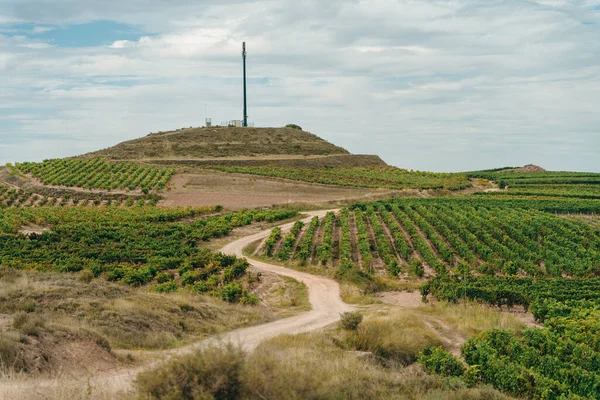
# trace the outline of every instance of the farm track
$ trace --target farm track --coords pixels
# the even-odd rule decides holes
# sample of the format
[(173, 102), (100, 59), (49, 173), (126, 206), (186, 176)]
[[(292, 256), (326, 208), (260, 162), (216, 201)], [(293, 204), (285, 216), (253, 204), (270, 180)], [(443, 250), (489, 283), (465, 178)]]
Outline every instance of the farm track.
[[(283, 334), (295, 334), (321, 329), (339, 320), (339, 313), (353, 310), (353, 307), (341, 301), (339, 284), (330, 279), (250, 259), (252, 266), (259, 270), (293, 278), (307, 285), (312, 310), (296, 316), (279, 320), (269, 323), (237, 330), (201, 341), (185, 347), (169, 350), (145, 352), (161, 359), (136, 368), (122, 369), (104, 374), (83, 374), (79, 376), (64, 376), (53, 379), (41, 379), (0, 381), (0, 399), (37, 398), (66, 398), (65, 393), (84, 393), (89, 390), (91, 394), (88, 398), (111, 399), (121, 397), (132, 389), (133, 382), (138, 373), (157, 367), (174, 356), (181, 356), (211, 345), (237, 344), (247, 351), (253, 350), (264, 340)], [(221, 249), (223, 253), (244, 257), (242, 251), (248, 245), (270, 235), (271, 229), (233, 241)], [(324, 217), (327, 211), (306, 212), (310, 216), (303, 221), (308, 224), (314, 216)], [(281, 225), (282, 231), (289, 231), (295, 222)], [(56, 397), (50, 394), (57, 393)]]

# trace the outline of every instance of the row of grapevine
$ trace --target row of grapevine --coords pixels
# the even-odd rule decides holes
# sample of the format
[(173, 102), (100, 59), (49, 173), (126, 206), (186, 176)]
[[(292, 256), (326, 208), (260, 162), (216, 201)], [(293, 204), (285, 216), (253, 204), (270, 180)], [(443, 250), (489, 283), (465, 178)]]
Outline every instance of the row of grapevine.
[(313, 243), (316, 231), (319, 225), (319, 217), (314, 217), (308, 227), (302, 241), (299, 244), (297, 248), (296, 256), (303, 264), (306, 263), (311, 254), (312, 248)]
[(29, 191), (29, 190), (4, 187), (0, 187), (0, 209), (9, 208), (18, 208), (23, 207), (27, 208), (36, 207), (54, 207), (77, 206), (86, 206), (90, 205), (97, 206), (131, 206), (156, 205), (160, 199), (156, 196), (149, 196), (145, 198), (122, 195), (108, 196), (86, 193), (65, 193), (58, 195), (46, 195)]
[(45, 160), (40, 163), (29, 162), (16, 164), (16, 168), (39, 179), (46, 185), (77, 187), (88, 189), (100, 189), (109, 191), (118, 189), (131, 191), (139, 189), (146, 194), (152, 190), (160, 190), (165, 188), (175, 171), (169, 168), (160, 168), (130, 163), (116, 162), (109, 162), (101, 158), (92, 159), (61, 159)]
[(440, 273), (446, 270), (444, 265), (430, 247), (426, 240), (421, 235), (419, 231), (404, 211), (396, 204), (392, 204), (390, 208), (393, 214), (403, 228), (409, 235), (414, 247), (427, 264), (436, 271)]
[(335, 219), (335, 214), (329, 211), (323, 221), (323, 234), (320, 245), (317, 248), (317, 256), (321, 264), (324, 265), (331, 259), (332, 255), (331, 251), (333, 244), (333, 231)]
[(396, 253), (389, 241), (384, 228), (373, 206), (367, 206), (366, 212), (370, 222), (374, 234), (379, 256), (383, 260), (390, 275), (397, 276), (400, 271)]
[(341, 210), (339, 219), (341, 228), (340, 249), (340, 271), (343, 272), (351, 268), (352, 268), (352, 245), (351, 241), (350, 218), (350, 214), (349, 209), (345, 208)]
[(286, 261), (290, 258), (292, 250), (301, 231), (305, 224), (301, 221), (296, 221), (293, 226), (289, 233), (285, 237), (281, 247), (277, 254), (277, 258), (282, 261)]
[(281, 227), (277, 227), (273, 229), (272, 230), (264, 245), (265, 254), (268, 256), (272, 256), (274, 250), (282, 235)]
[(367, 225), (365, 221), (365, 216), (361, 210), (355, 210), (355, 221), (357, 232), (357, 243), (360, 255), (361, 261), (361, 265), (363, 270), (368, 272), (372, 272), (372, 263), (371, 244), (369, 238)]

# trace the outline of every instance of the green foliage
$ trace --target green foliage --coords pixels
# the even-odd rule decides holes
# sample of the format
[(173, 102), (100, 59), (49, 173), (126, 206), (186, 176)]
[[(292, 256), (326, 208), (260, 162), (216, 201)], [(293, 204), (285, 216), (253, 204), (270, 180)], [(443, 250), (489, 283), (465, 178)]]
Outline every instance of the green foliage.
[(73, 187), (79, 187), (87, 189), (120, 190), (135, 190), (139, 188), (143, 193), (147, 194), (152, 190), (164, 187), (168, 182), (175, 171), (174, 169), (159, 168), (122, 162), (109, 162), (101, 158), (91, 159), (59, 159), (45, 160), (40, 163), (27, 162), (23, 163), (17, 163), (16, 167), (22, 172), (31, 174), (39, 179), (46, 185), (53, 185)]
[(459, 377), (465, 374), (465, 366), (455, 357), (440, 347), (432, 347), (430, 346), (420, 353), (418, 360), (425, 368), (428, 372), (448, 377)]
[(423, 294), (433, 294), (437, 299), (455, 301), (463, 297), (495, 305), (520, 305), (530, 308), (536, 318), (544, 322), (544, 328), (527, 329), (520, 335), (504, 330), (487, 331), (469, 340), (463, 347), (463, 356), (469, 367), (464, 378), (471, 383), (486, 383), (517, 397), (540, 399), (597, 399), (600, 394), (600, 307), (600, 279), (530, 278), (476, 276), (463, 279), (445, 276), (432, 279), (422, 290)]
[(288, 168), (272, 166), (209, 166), (208, 168), (234, 173), (240, 173), (265, 176), (270, 176), (307, 182), (355, 187), (383, 188), (396, 189), (435, 189), (458, 190), (469, 188), (473, 186), (464, 174), (436, 173), (403, 170), (394, 167), (372, 168), (326, 168), (322, 169), (302, 168)]
[(284, 127), (289, 128), (290, 128), (302, 131), (302, 129), (299, 125), (293, 124), (288, 124)]
[(282, 235), (281, 228), (277, 227), (273, 229), (272, 230), (264, 245), (265, 253), (268, 256), (272, 256), (275, 247), (280, 240)]
[(30, 189), (22, 189), (11, 188), (0, 185), (0, 209), (13, 208), (50, 207), (81, 206), (93, 205), (98, 206), (102, 205), (119, 207), (125, 202), (127, 206), (133, 205), (133, 201), (137, 199), (145, 205), (156, 205), (161, 198), (156, 195), (148, 195), (143, 197), (139, 195), (131, 195), (114, 193), (110, 194), (106, 193), (95, 193), (78, 191), (72, 193), (43, 188), (38, 188), (34, 191)]
[(311, 255), (313, 240), (314, 242), (315, 232), (319, 225), (319, 217), (314, 217), (311, 222), (305, 233), (303, 240), (299, 243), (296, 254), (297, 258), (304, 264)]
[(498, 192), (488, 192), (478, 193), (479, 196), (492, 197), (496, 198), (511, 197), (533, 197), (542, 198), (547, 197), (581, 199), (600, 199), (600, 174), (596, 173), (564, 172), (513, 172), (491, 171), (473, 172), (468, 174), (472, 177), (480, 177), (491, 180), (496, 181), (501, 189), (508, 187), (508, 191)]
[[(170, 292), (184, 286), (195, 291), (213, 294), (224, 299), (252, 304), (258, 301), (236, 285), (244, 275), (248, 265), (246, 261), (197, 247), (197, 242), (225, 235), (236, 227), (247, 225), (255, 221), (278, 220), (294, 216), (296, 211), (245, 211), (210, 217), (202, 216), (215, 212), (213, 207), (199, 209), (111, 208), (11, 209), (0, 215), (0, 264), (19, 269), (65, 272), (84, 270), (87, 277), (102, 276), (111, 281), (119, 281), (134, 286), (148, 285), (155, 281), (154, 291)], [(39, 235), (27, 236), (17, 233), (21, 226), (30, 224), (52, 226), (51, 230)], [(180, 221), (192, 218), (196, 221), (191, 223)]]
[(296, 221), (294, 225), (290, 231), (285, 237), (282, 244), (281, 248), (277, 254), (277, 258), (281, 261), (286, 261), (290, 258), (293, 247), (300, 233), (304, 226), (304, 223), (301, 221)]
[(331, 251), (333, 243), (333, 230), (335, 218), (335, 214), (329, 211), (323, 221), (323, 235), (321, 239), (321, 244), (317, 248), (317, 256), (321, 264), (324, 265), (331, 259), (332, 255)]

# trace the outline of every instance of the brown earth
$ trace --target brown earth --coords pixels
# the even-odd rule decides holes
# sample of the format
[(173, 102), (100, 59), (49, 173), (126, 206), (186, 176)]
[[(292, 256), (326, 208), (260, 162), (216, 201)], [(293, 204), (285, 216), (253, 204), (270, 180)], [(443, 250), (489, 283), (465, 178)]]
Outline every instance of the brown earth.
[(392, 196), (397, 192), (385, 189), (351, 188), (305, 183), (274, 178), (260, 177), (243, 174), (235, 174), (209, 170), (192, 170), (188, 172), (175, 175), (172, 179), (170, 185), (172, 189), (161, 193), (164, 198), (158, 205), (163, 207), (221, 205), (227, 209), (254, 208), (293, 203), (311, 203), (315, 205), (322, 203), (338, 201), (373, 200), (383, 197)]

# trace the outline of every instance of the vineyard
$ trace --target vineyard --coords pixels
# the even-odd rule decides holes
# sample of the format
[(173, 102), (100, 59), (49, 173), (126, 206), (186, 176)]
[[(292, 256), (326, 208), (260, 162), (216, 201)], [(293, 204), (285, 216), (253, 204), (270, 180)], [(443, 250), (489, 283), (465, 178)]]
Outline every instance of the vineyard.
[(392, 167), (378, 168), (327, 168), (321, 169), (301, 168), (265, 167), (256, 167), (210, 166), (209, 168), (232, 173), (241, 173), (281, 178), (313, 183), (356, 187), (402, 189), (417, 189), (421, 190), (430, 189), (460, 190), (472, 187), (472, 185), (465, 174), (436, 173), (417, 171), (409, 171)]
[[(424, 296), (432, 295), (437, 299), (455, 302), (461, 299), (475, 300), (497, 306), (521, 305), (530, 309), (536, 318), (545, 324), (543, 329), (529, 329), (518, 335), (511, 331), (497, 330), (485, 332), (467, 341), (462, 350), (462, 355), (469, 368), (464, 372), (465, 380), (474, 383), (486, 383), (515, 396), (536, 399), (599, 399), (600, 393), (600, 278), (576, 279), (553, 278), (545, 279), (498, 277), (440, 277), (433, 279), (421, 289)], [(424, 358), (425, 364), (434, 361)]]
[(77, 187), (90, 190), (95, 189), (100, 189), (108, 191), (117, 190), (133, 191), (138, 189), (147, 194), (151, 191), (164, 189), (175, 171), (171, 169), (154, 167), (122, 162), (109, 162), (101, 158), (92, 159), (58, 159), (46, 160), (40, 163), (28, 162), (16, 164), (16, 168), (26, 174), (30, 174), (38, 179), (45, 185), (73, 187)]
[(469, 173), (469, 176), (473, 178), (482, 178), (492, 180), (498, 183), (501, 188), (506, 188), (507, 190), (500, 192), (477, 193), (479, 195), (489, 197), (536, 197), (543, 198), (547, 197), (562, 198), (585, 199), (600, 199), (600, 174), (588, 173), (566, 172), (540, 172), (530, 173), (481, 171)]
[[(41, 271), (72, 272), (89, 269), (95, 276), (136, 286), (151, 285), (153, 291), (172, 292), (182, 288), (198, 293), (209, 293), (230, 302), (256, 302), (255, 298), (246, 292), (242, 279), (248, 266), (247, 261), (197, 247), (199, 242), (226, 235), (234, 228), (260, 221), (277, 221), (296, 215), (295, 211), (241, 211), (236, 213), (213, 216), (207, 215), (219, 210), (213, 207), (198, 209), (120, 208), (69, 207), (60, 208), (41, 207), (37, 208), (12, 208), (0, 213), (0, 264), (19, 269), (33, 269)], [(44, 227), (45, 231), (26, 235), (19, 233), (22, 228), (32, 225)]]
[(575, 277), (600, 276), (600, 231), (584, 222), (567, 219), (555, 214), (555, 209), (566, 213), (591, 208), (598, 213), (600, 204), (571, 201), (486, 201), (477, 199), (407, 199), (358, 204), (335, 215), (331, 213), (321, 220), (315, 218), (308, 227), (299, 227), (286, 239), (280, 231), (274, 231), (262, 251), (266, 256), (273, 256), (281, 246), (287, 249), (278, 259), (291, 264), (319, 266), (335, 270), (355, 268), (367, 273), (385, 273), (395, 276), (402, 275), (424, 276), (473, 273), (492, 276)]
[(139, 196), (133, 196), (122, 194), (100, 194), (85, 192), (69, 192), (58, 194), (43, 193), (21, 188), (10, 188), (6, 186), (0, 186), (0, 209), (27, 207), (25, 208), (36, 207), (95, 206), (103, 206), (124, 207), (156, 205), (161, 198), (155, 195)]

